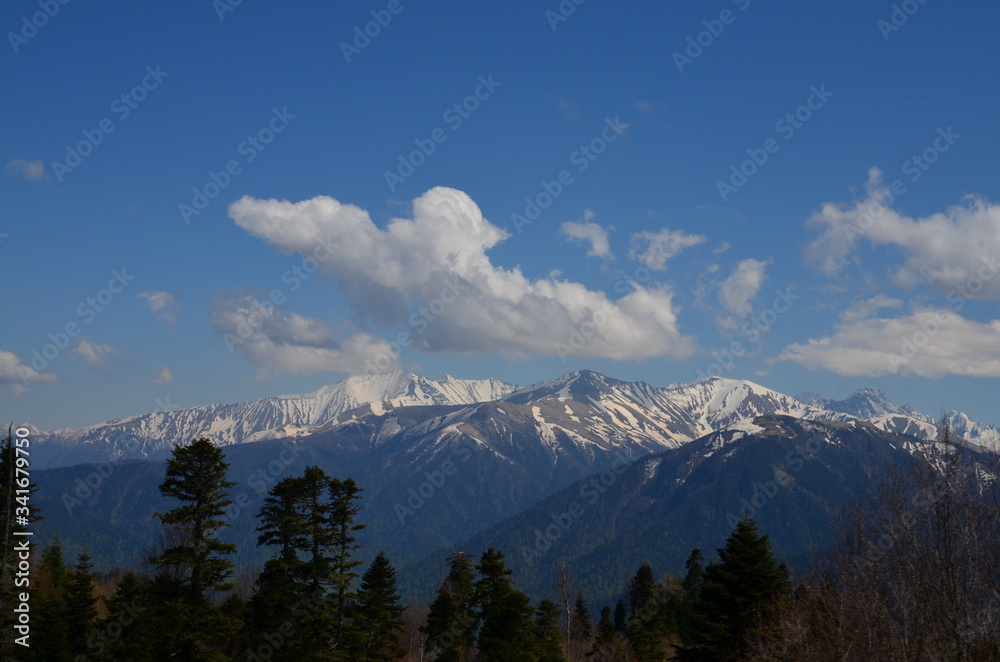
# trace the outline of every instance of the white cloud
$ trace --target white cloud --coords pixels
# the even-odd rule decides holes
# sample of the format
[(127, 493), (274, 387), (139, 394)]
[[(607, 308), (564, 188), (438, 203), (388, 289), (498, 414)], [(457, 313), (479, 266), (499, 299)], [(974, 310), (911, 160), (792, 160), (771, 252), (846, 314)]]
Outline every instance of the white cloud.
[(611, 257), (610, 245), (607, 232), (600, 224), (591, 221), (595, 216), (592, 210), (587, 209), (578, 221), (564, 222), (561, 226), (561, 232), (575, 242), (586, 242), (591, 244), (586, 256), (597, 257)]
[(156, 378), (154, 378), (154, 383), (159, 384), (167, 384), (172, 382), (174, 378), (171, 371), (170, 371), (169, 367), (163, 367)]
[(11, 159), (3, 168), (3, 173), (20, 176), (29, 181), (48, 181), (48, 177), (45, 172), (45, 166), (43, 160), (28, 161), (21, 159)]
[(629, 252), (629, 259), (640, 261), (652, 270), (665, 270), (667, 261), (678, 255), (683, 249), (705, 242), (707, 237), (700, 235), (693, 235), (687, 234), (682, 230), (671, 230), (667, 227), (657, 232), (646, 232), (636, 233), (631, 236), (632, 248)]
[(969, 298), (1000, 299), (1000, 278), (995, 278), (1000, 256), (1000, 205), (992, 204), (981, 198), (970, 197), (965, 206), (956, 206), (924, 218), (911, 218), (900, 214), (881, 202), (891, 200), (890, 187), (883, 183), (881, 171), (871, 168), (864, 199), (849, 205), (827, 203), (807, 221), (823, 233), (806, 247), (806, 259), (829, 275), (835, 275), (851, 262), (858, 243), (862, 239), (875, 246), (896, 246), (907, 259), (892, 275), (898, 285), (911, 286), (924, 281), (932, 283), (944, 291), (969, 286)]
[(640, 287), (612, 303), (604, 292), (590, 290), (581, 284), (552, 278), (532, 280), (524, 276), (519, 268), (508, 269), (493, 265), (486, 252), (509, 236), (484, 218), (475, 203), (461, 191), (437, 186), (413, 201), (412, 219), (393, 218), (383, 230), (374, 224), (366, 211), (324, 196), (297, 203), (245, 197), (230, 206), (229, 214), (241, 228), (265, 240), (282, 253), (297, 252), (317, 260), (324, 271), (332, 275), (360, 318), (388, 325), (408, 324), (414, 348), (431, 352), (490, 353), (523, 359), (535, 355), (556, 355), (584, 325), (596, 324), (596, 329), (576, 351), (578, 355), (630, 359), (664, 356), (686, 357), (694, 351), (694, 341), (680, 333), (669, 287)]
[(726, 310), (734, 314), (743, 315), (749, 314), (752, 310), (751, 302), (758, 292), (766, 277), (765, 270), (772, 260), (762, 261), (747, 259), (738, 263), (732, 274), (720, 283), (718, 296), (720, 302)]
[[(874, 377), (897, 374), (935, 378), (950, 375), (1000, 378), (1000, 319), (985, 324), (963, 318), (952, 310), (926, 308), (898, 318), (861, 317), (857, 308), (847, 312), (832, 335), (787, 346), (777, 358), (782, 361), (792, 361), (810, 369), (824, 369), (840, 375)], [(899, 306), (898, 299), (866, 302), (873, 308)]]
[(211, 319), (213, 326), (231, 352), (238, 352), (250, 363), (258, 368), (258, 378), (286, 373), (337, 372), (357, 373), (399, 369), (400, 365), (389, 343), (365, 333), (359, 333), (345, 338), (329, 325), (321, 321), (293, 314), (287, 316), (243, 293), (235, 293), (219, 297), (213, 301)]
[(150, 310), (156, 320), (165, 322), (171, 329), (176, 322), (176, 314), (178, 307), (175, 297), (167, 292), (144, 290), (136, 295), (137, 298), (145, 298), (149, 306)]
[(88, 365), (96, 365), (108, 361), (111, 354), (117, 353), (117, 350), (111, 346), (94, 343), (81, 336), (73, 352), (83, 357), (85, 361)]
[(0, 383), (9, 384), (14, 384), (17, 392), (23, 392), (24, 383), (55, 383), (61, 381), (59, 377), (51, 373), (40, 373), (29, 365), (22, 363), (19, 357), (8, 351), (0, 350)]

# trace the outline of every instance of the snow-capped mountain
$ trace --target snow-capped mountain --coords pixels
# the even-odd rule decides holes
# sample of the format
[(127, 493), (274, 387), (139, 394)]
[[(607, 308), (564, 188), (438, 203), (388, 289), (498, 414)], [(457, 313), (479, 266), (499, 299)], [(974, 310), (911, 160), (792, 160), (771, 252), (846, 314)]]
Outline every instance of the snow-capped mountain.
[(517, 388), (495, 379), (475, 380), (459, 379), (446, 374), (436, 381), (411, 373), (397, 372), (377, 375), (353, 376), (305, 395), (284, 395), (240, 404), (220, 404), (157, 412), (122, 418), (80, 429), (67, 429), (37, 433), (36, 468), (124, 459), (155, 459), (165, 457), (176, 444), (204, 435), (223, 446), (270, 438), (293, 437), (335, 418), (344, 412), (366, 405), (374, 411), (403, 406), (422, 405), (454, 405), (499, 399)]
[[(856, 391), (843, 400), (831, 400), (811, 391), (799, 394), (796, 399), (819, 408), (848, 414), (868, 421), (880, 429), (892, 433), (918, 437), (923, 440), (933, 440), (939, 435), (938, 419), (917, 411), (907, 404), (897, 405), (888, 399), (878, 388), (864, 388)], [(1000, 431), (995, 427), (971, 420), (966, 414), (953, 410), (944, 415), (953, 436), (961, 437), (971, 444), (1000, 453)]]
[(806, 404), (819, 408), (849, 414), (858, 418), (865, 419), (891, 413), (903, 413), (901, 408), (892, 403), (878, 388), (864, 388), (856, 391), (845, 399), (838, 401), (827, 398), (815, 392), (807, 392), (797, 395), (796, 399)]
[[(631, 457), (675, 447), (725, 427), (763, 415), (783, 415), (812, 420), (866, 420), (882, 430), (929, 439), (938, 435), (934, 420), (905, 405), (896, 406), (877, 389), (861, 389), (840, 402), (809, 392), (793, 398), (749, 381), (714, 377), (691, 383), (660, 387), (641, 382), (625, 382), (586, 369), (521, 388), (494, 379), (468, 380), (445, 375), (436, 381), (406, 372), (351, 377), (304, 395), (285, 395), (241, 404), (213, 405), (132, 416), (81, 429), (38, 433), (37, 468), (124, 459), (162, 459), (177, 444), (204, 435), (223, 446), (272, 439), (350, 438), (355, 447), (371, 449), (388, 442), (429, 449), (464, 438), (490, 447), (503, 456), (508, 449), (534, 443), (556, 462), (593, 463), (599, 455), (613, 452)], [(1000, 451), (1000, 431), (955, 412), (949, 415), (953, 432), (975, 444)], [(430, 411), (427, 406), (450, 408)]]
[(304, 442), (362, 450), (416, 466), (431, 468), (459, 447), (478, 449), (512, 466), (526, 467), (537, 483), (551, 487), (623, 461), (680, 446), (713, 431), (763, 415), (783, 415), (807, 419), (843, 421), (854, 420), (850, 415), (817, 409), (748, 381), (712, 378), (689, 384), (655, 387), (643, 382), (625, 382), (590, 371), (579, 371), (514, 391), (500, 400), (460, 406), (428, 408), (404, 407), (374, 411), (367, 407), (356, 408), (297, 438)]

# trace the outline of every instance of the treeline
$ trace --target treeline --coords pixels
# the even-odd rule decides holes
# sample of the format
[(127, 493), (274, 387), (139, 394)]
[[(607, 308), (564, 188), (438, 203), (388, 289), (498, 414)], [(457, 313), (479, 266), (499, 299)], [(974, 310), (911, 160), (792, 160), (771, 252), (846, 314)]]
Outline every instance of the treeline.
[[(95, 577), (86, 554), (69, 567), (55, 539), (32, 570), (31, 649), (14, 645), (10, 619), (12, 560), (4, 547), (4, 659), (31, 661), (312, 660), (458, 662), (683, 662), (883, 660), (980, 662), (1000, 659), (1000, 506), (997, 471), (986, 472), (962, 450), (947, 444), (926, 462), (915, 463), (910, 474), (891, 472), (868, 501), (849, 517), (838, 547), (795, 583), (751, 518), (743, 517), (709, 560), (696, 548), (688, 556), (683, 575), (657, 574), (648, 562), (639, 566), (615, 603), (593, 610), (566, 565), (558, 569), (550, 597), (536, 602), (518, 588), (501, 552), (491, 547), (476, 557), (459, 551), (447, 557), (444, 578), (430, 603), (403, 604), (396, 590), (396, 570), (383, 552), (363, 568), (357, 557), (361, 487), (311, 467), (272, 486), (258, 516), (258, 543), (274, 553), (256, 577), (237, 577), (228, 558), (236, 549), (218, 540), (231, 487), (222, 451), (203, 438), (173, 452), (160, 491), (180, 504), (159, 516), (164, 527), (161, 549), (146, 560), (147, 571), (119, 573), (109, 580)], [(10, 495), (10, 439), (0, 449), (0, 494)], [(4, 537), (17, 527), (7, 512)]]

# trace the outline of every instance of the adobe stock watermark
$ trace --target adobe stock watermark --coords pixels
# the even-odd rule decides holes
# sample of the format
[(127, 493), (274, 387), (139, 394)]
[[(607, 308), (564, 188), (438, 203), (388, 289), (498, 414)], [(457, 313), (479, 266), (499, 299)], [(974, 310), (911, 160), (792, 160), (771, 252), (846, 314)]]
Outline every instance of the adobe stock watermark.
[[(85, 325), (91, 323), (121, 294), (131, 281), (135, 280), (135, 276), (127, 273), (127, 268), (113, 269), (107, 286), (99, 290), (92, 296), (88, 296), (77, 305), (75, 312)], [(74, 320), (70, 320), (62, 328), (47, 334), (49, 341), (40, 348), (32, 348), (30, 365), (35, 371), (42, 372), (68, 347), (71, 341), (82, 333), (82, 325)], [(28, 382), (29, 372), (25, 366), (18, 366), (25, 386)]]
[[(415, 488), (409, 487), (405, 505), (399, 502), (395, 503), (393, 508), (400, 525), (405, 524), (406, 518), (413, 516), (427, 504), (444, 486), (449, 478), (458, 472), (458, 466), (453, 458), (449, 457), (440, 462), (436, 470), (425, 472), (424, 476), (425, 480)], [(451, 445), (451, 452), (459, 458), (461, 463), (467, 462), (472, 456), (472, 450), (469, 444), (457, 443)]]
[(446, 279), (439, 295), (411, 313), (408, 319), (409, 330), (400, 331), (390, 345), (388, 352), (381, 352), (374, 359), (366, 359), (364, 367), (365, 372), (369, 374), (381, 373), (389, 370), (402, 355), (402, 350), (411, 346), (414, 341), (414, 336), (420, 335), (446, 311), (464, 292), (467, 286), (460, 282), (457, 275), (450, 275), (450, 281)]
[[(718, 180), (715, 185), (723, 203), (727, 201), (729, 196), (741, 189), (768, 161), (770, 156), (778, 152), (782, 145), (774, 136), (766, 138), (760, 148), (747, 148), (746, 153), (749, 158), (738, 165), (731, 165), (729, 180)], [(802, 104), (776, 121), (773, 129), (787, 142), (813, 117), (815, 112), (823, 108), (833, 93), (826, 89), (825, 84), (810, 87), (810, 94)]]
[[(552, 523), (547, 525), (543, 529), (535, 528), (534, 533), (533, 545), (522, 545), (520, 551), (524, 560), (530, 565), (537, 559), (545, 555), (559, 539), (563, 537), (586, 513), (586, 507), (578, 501), (573, 501), (563, 512), (551, 514)], [(580, 488), (578, 494), (591, 507), (615, 484), (626, 471), (630, 460), (619, 449), (613, 453), (615, 458), (609, 468), (601, 473), (588, 477)]]
[(243, 164), (238, 159), (230, 159), (218, 172), (209, 170), (207, 181), (201, 186), (193, 187), (190, 204), (183, 202), (178, 205), (178, 210), (185, 224), (190, 224), (191, 218), (197, 216), (209, 206), (210, 202), (219, 196), (243, 170), (243, 165), (252, 163), (274, 140), (276, 136), (284, 130), (296, 116), (288, 111), (286, 105), (281, 110), (273, 107), (271, 116), (265, 125), (254, 133), (249, 135), (235, 147), (236, 154), (243, 157)]
[[(718, 17), (702, 21), (705, 29), (692, 36), (687, 36), (685, 51), (673, 51), (672, 56), (673, 61), (679, 72), (683, 73), (685, 67), (691, 64), (715, 43), (716, 39), (721, 36), (727, 27), (735, 22), (739, 14), (726, 7), (719, 13)], [(731, 0), (741, 12), (746, 10), (751, 4), (751, 0)]]
[[(522, 214), (512, 213), (510, 218), (517, 233), (522, 234), (524, 226), (529, 225), (540, 217), (542, 212), (551, 206), (575, 180), (573, 173), (569, 168), (560, 171), (553, 180), (543, 180), (540, 184), (542, 190), (535, 195), (524, 198), (525, 206)], [(616, 141), (628, 127), (628, 123), (622, 123), (618, 116), (614, 118), (605, 118), (605, 124), (598, 136), (581, 145), (569, 155), (569, 161), (578, 174), (583, 173), (606, 151), (608, 145)]]
[(561, 0), (555, 10), (550, 9), (545, 11), (544, 15), (552, 31), (556, 31), (560, 24), (568, 20), (569, 17), (573, 15), (578, 7), (586, 2), (586, 0)]
[[(282, 441), (282, 448), (277, 457), (266, 465), (252, 472), (248, 477), (248, 484), (259, 496), (265, 494), (288, 470), (298, 459), (304, 448), (300, 445), (286, 439)], [(237, 494), (231, 494), (231, 503), (225, 508), (224, 517), (229, 524), (234, 523), (248, 507), (252, 505), (254, 501), (246, 489), (241, 489)]]
[[(902, 178), (896, 178), (889, 184), (874, 191), (871, 195), (876, 199), (863, 205), (861, 216), (855, 223), (844, 223), (842, 227), (850, 240), (865, 232), (887, 211), (897, 198), (909, 191)], [(937, 128), (937, 135), (928, 146), (902, 163), (901, 168), (902, 173), (909, 176), (909, 182), (915, 182), (937, 162), (943, 153), (948, 151), (962, 136), (954, 132), (951, 126), (945, 128)]]
[[(72, 489), (63, 493), (61, 500), (68, 514), (72, 514), (74, 509), (79, 506), (85, 505), (97, 495), (99, 489), (110, 476), (114, 473), (116, 465), (114, 461), (124, 458), (139, 445), (139, 439), (131, 438), (117, 444), (115, 448), (118, 452), (106, 461), (98, 463), (90, 463), (93, 470), (84, 478), (77, 478), (74, 482)], [(159, 398), (155, 399), (156, 408), (153, 413), (165, 412), (176, 408), (168, 395), (165, 401)]]
[[(744, 319), (739, 325), (739, 333), (750, 343), (758, 344), (762, 335), (770, 330), (777, 321), (779, 317), (789, 311), (801, 297), (792, 293), (791, 287), (787, 287), (783, 290), (775, 289), (776, 296), (769, 307), (759, 313), (755, 313)], [(732, 370), (735, 366), (736, 359), (742, 357), (747, 352), (742, 341), (732, 340), (725, 351), (711, 353), (715, 361), (709, 365), (706, 371), (698, 369), (698, 379), (705, 379), (716, 376), (721, 376), (724, 371)]]
[(385, 8), (370, 11), (372, 20), (367, 22), (362, 26), (355, 26), (353, 39), (350, 43), (342, 41), (339, 46), (348, 64), (358, 55), (371, 44), (374, 39), (381, 35), (383, 30), (389, 26), (395, 16), (399, 15), (406, 8), (400, 0), (389, 0)]
[(37, 4), (40, 10), (30, 15), (24, 15), (21, 20), (20, 30), (16, 33), (12, 31), (6, 34), (15, 54), (19, 53), (22, 46), (38, 35), (40, 30), (47, 26), (50, 20), (60, 13), (62, 6), (69, 4), (70, 0), (39, 0)]
[[(65, 145), (66, 153), (64, 161), (53, 161), (50, 166), (59, 183), (82, 164), (83, 160), (93, 153), (96, 147), (103, 143), (105, 137), (115, 131), (117, 127), (113, 118), (108, 116), (99, 120), (95, 128), (82, 130), (83, 139), (74, 145), (70, 144)], [(145, 67), (146, 74), (139, 83), (113, 101), (109, 106), (109, 111), (120, 121), (125, 121), (140, 104), (147, 99), (149, 93), (156, 89), (170, 74), (161, 70), (159, 65)]]
[[(905, 366), (924, 349), (953, 318), (940, 311), (919, 321), (919, 330), (905, 335), (900, 339), (900, 351), (886, 356), (892, 374)], [(1000, 263), (995, 255), (981, 258), (982, 266), (963, 283), (947, 293), (946, 300), (956, 314), (964, 308), (966, 302), (983, 289), (985, 284), (993, 279), (1000, 270)]]
[[(445, 142), (450, 135), (444, 128), (438, 127), (431, 131), (428, 138), (418, 138), (413, 141), (416, 148), (405, 155), (401, 153), (397, 156), (398, 164), (395, 171), (385, 170), (384, 176), (390, 192), (395, 192), (397, 186), (405, 182), (436, 151), (437, 147)], [(448, 107), (442, 114), (442, 121), (446, 123), (452, 132), (456, 132), (471, 115), (479, 109), (482, 102), (486, 101), (502, 83), (493, 80), (493, 74), (479, 76), (477, 85), (472, 94)]]
[[(227, 331), (222, 336), (230, 354), (234, 354), (237, 346), (247, 341), (264, 321), (276, 313), (277, 306), (283, 305), (287, 299), (286, 288), (280, 287), (271, 290), (266, 298), (253, 301), (254, 309), (244, 316), (237, 326), (235, 335)], [(319, 239), (311, 254), (302, 258), (300, 262), (285, 270), (280, 279), (290, 292), (295, 292), (319, 270), (319, 263), (332, 257), (335, 242), (334, 237), (329, 236)]]
[(243, 0), (213, 0), (212, 5), (221, 23), (226, 19), (226, 14), (234, 12), (243, 2)]
[(876, 22), (876, 26), (879, 30), (882, 36), (884, 41), (888, 41), (892, 34), (899, 31), (919, 9), (929, 0), (904, 0), (903, 2), (891, 5), (891, 10), (888, 19), (881, 18)]
[(759, 512), (778, 494), (779, 486), (786, 488), (796, 480), (794, 475), (802, 471), (806, 464), (817, 456), (821, 447), (821, 441), (816, 437), (810, 437), (804, 443), (804, 447), (791, 450), (783, 457), (783, 464), (772, 469), (774, 477), (764, 482), (756, 481), (753, 487), (754, 493), (750, 500), (741, 497), (740, 503), (742, 515), (727, 512), (726, 521), (730, 527), (734, 527), (745, 516), (752, 518), (756, 518)]

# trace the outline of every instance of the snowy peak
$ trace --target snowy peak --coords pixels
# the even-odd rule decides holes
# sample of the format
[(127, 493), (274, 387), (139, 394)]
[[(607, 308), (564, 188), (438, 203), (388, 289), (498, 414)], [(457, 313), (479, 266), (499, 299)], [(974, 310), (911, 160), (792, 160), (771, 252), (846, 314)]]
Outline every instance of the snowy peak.
[(332, 419), (342, 413), (367, 404), (387, 407), (466, 404), (496, 400), (515, 390), (515, 386), (494, 379), (476, 380), (459, 379), (446, 374), (439, 380), (432, 380), (413, 373), (403, 372), (384, 373), (386, 374), (352, 376), (333, 385), (327, 386), (304, 396), (285, 396), (289, 398), (307, 398), (319, 401), (316, 413), (310, 423), (319, 424)]
[(557, 378), (521, 388), (503, 398), (518, 405), (551, 397), (562, 400), (573, 399), (584, 401), (588, 399), (597, 400), (604, 394), (611, 392), (614, 388), (627, 383), (605, 376), (590, 370), (581, 370), (563, 375)]
[(376, 414), (395, 407), (421, 405), (463, 405), (500, 398), (517, 388), (494, 379), (466, 380), (450, 377), (440, 382), (411, 373), (397, 372), (384, 374), (352, 376), (307, 394), (278, 396), (245, 403), (222, 405), (212, 405), (132, 416), (80, 429), (39, 433), (41, 457), (35, 463), (40, 468), (87, 462), (126, 459), (153, 459), (166, 456), (175, 445), (205, 435), (218, 445), (223, 446), (299, 434), (333, 420), (347, 411), (367, 406)]
[(903, 413), (900, 407), (894, 404), (878, 388), (863, 388), (857, 390), (843, 400), (833, 400), (813, 392), (806, 392), (795, 397), (804, 403), (819, 408), (849, 414), (858, 418), (868, 418), (895, 413)]

